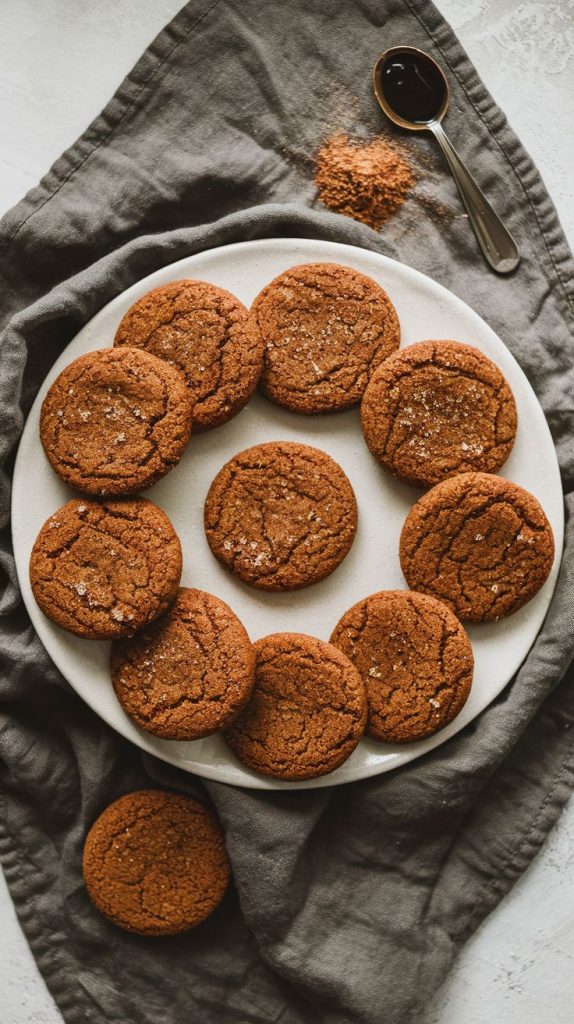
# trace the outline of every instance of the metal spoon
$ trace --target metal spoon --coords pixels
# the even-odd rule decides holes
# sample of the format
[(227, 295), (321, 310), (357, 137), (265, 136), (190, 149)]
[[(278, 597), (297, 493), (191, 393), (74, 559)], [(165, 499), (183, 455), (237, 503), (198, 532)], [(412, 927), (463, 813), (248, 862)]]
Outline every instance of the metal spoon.
[(376, 98), (383, 111), (392, 122), (405, 129), (416, 131), (431, 131), (438, 142), (451, 171), (483, 254), (492, 268), (501, 275), (513, 271), (521, 260), (513, 238), (493, 209), (445, 133), (441, 123), (447, 109), (449, 97), (448, 83), (442, 70), (432, 57), (417, 48), (399, 45), (387, 50), (380, 55), (373, 69), (373, 85)]

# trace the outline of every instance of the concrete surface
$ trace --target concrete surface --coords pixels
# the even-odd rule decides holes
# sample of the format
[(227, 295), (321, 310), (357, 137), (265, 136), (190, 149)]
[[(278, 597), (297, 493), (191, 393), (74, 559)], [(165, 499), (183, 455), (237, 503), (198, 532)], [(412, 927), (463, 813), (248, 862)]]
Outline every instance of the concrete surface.
[[(0, 0), (0, 117), (4, 144), (0, 162), (0, 213), (16, 202), (96, 115), (152, 37), (182, 4), (176, 0)], [(422, 1024), (527, 1024), (531, 1021), (571, 1024), (574, 993), (574, 804), (572, 800), (539, 856), (517, 885), (466, 946), (445, 984), (430, 1005)], [(570, 242), (574, 246), (574, 147), (572, 121), (574, 94), (574, 6), (571, 0), (438, 0), (438, 5), (454, 27), (486, 83), (535, 160), (558, 209)], [(0, 874), (0, 1018), (4, 1024), (62, 1024), (60, 1016), (39, 975), (19, 927), (3, 879)]]

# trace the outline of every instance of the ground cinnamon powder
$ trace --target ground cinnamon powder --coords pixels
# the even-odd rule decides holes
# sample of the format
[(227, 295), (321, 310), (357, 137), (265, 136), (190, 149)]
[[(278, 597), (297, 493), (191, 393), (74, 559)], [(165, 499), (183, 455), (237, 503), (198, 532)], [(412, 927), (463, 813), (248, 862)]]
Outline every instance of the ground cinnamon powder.
[(315, 156), (315, 181), (320, 199), (329, 209), (361, 221), (378, 230), (386, 220), (401, 207), (415, 182), (415, 177), (409, 164), (396, 144), (392, 144), (379, 137), (367, 142), (353, 139), (340, 133), (332, 136), (325, 141)]

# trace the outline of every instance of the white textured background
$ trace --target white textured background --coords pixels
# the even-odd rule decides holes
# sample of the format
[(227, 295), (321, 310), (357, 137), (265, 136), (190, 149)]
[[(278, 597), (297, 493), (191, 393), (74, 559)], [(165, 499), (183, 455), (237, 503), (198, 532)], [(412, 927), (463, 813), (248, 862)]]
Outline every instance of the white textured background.
[[(18, 201), (97, 114), (148, 43), (181, 6), (181, 0), (0, 0), (0, 121), (3, 145), (0, 157), (0, 213)], [(570, 1024), (574, 1016), (574, 805), (572, 800), (539, 856), (513, 890), (468, 943), (448, 979), (428, 1009), (423, 1024)], [(574, 248), (574, 1), (562, 0), (437, 0), (438, 6), (456, 30), (483, 79), (536, 162), (555, 203), (570, 242)], [(0, 873), (0, 1021), (4, 1024), (61, 1024), (61, 1018), (43, 984), (18, 925)]]

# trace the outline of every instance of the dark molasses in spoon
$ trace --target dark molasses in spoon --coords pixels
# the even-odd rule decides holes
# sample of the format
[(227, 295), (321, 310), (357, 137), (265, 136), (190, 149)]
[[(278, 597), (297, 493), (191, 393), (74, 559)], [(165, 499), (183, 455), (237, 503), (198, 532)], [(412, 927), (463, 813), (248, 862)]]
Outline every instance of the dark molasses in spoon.
[(425, 54), (414, 54), (400, 51), (390, 56), (381, 66), (379, 72), (381, 89), (389, 105), (399, 116), (412, 123), (427, 123), (436, 117), (440, 112), (446, 97), (446, 84), (442, 75), (434, 63), (427, 58)]

